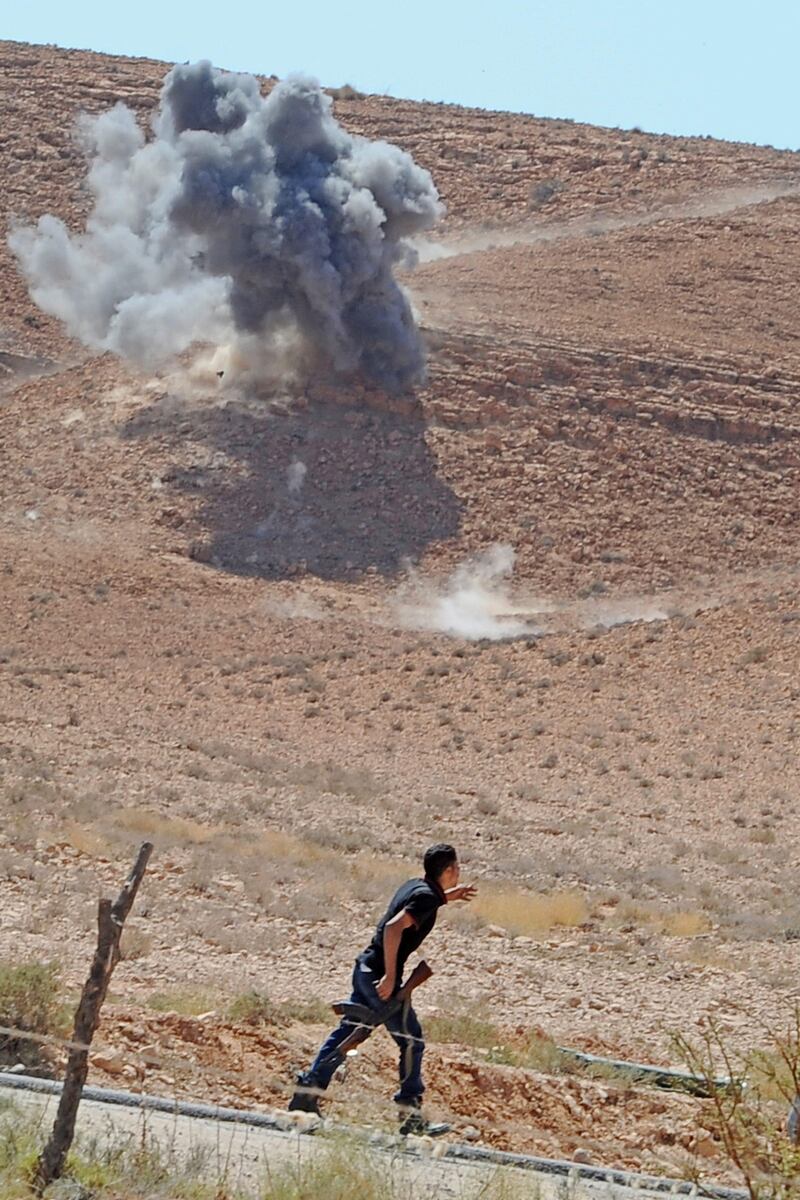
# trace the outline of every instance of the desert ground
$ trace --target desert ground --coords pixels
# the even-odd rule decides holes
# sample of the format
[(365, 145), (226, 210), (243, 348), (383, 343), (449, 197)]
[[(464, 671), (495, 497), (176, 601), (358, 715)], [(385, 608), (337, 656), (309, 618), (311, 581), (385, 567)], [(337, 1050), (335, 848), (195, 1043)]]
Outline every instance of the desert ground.
[[(324, 1005), (347, 991), (351, 967), (387, 897), (432, 841), (453, 841), (480, 898), (443, 914), (424, 951), (436, 972), (417, 1004), (429, 1032), (429, 1108), (491, 1145), (678, 1174), (698, 1159), (713, 1176), (733, 1180), (700, 1100), (552, 1070), (531, 1051), (532, 1031), (574, 1048), (676, 1066), (673, 1031), (695, 1038), (713, 1018), (735, 1049), (747, 1049), (784, 1024), (799, 994), (798, 847), (800, 384), (800, 157), (790, 152), (339, 92), (334, 113), (350, 132), (396, 141), (432, 173), (448, 213), (404, 275), (428, 346), (429, 382), (411, 397), (332, 377), (258, 394), (182, 368), (147, 375), (84, 348), (35, 307), (4, 239), (0, 247), (0, 561), (0, 960), (58, 961), (67, 994), (78, 991), (92, 951), (96, 897), (116, 890), (141, 839), (156, 843), (99, 1035), (91, 1079), (246, 1106), (277, 1105), (327, 1027)], [(167, 64), (0, 42), (3, 223), (55, 213), (79, 229), (88, 208), (74, 118), (124, 101), (146, 122)], [(329, 1112), (389, 1120), (393, 1045), (378, 1035), (331, 1090)], [(235, 1001), (255, 990), (275, 1009), (258, 1022), (236, 1019)]]

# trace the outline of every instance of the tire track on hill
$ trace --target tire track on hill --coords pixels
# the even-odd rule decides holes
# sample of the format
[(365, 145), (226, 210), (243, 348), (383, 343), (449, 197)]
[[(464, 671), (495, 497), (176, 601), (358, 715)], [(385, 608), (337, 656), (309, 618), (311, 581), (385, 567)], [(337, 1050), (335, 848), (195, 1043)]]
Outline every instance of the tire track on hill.
[(419, 238), (413, 242), (421, 264), (498, 249), (571, 240), (645, 227), (664, 221), (718, 217), (786, 197), (800, 194), (800, 182), (795, 177), (758, 184), (743, 184), (708, 193), (703, 193), (678, 201), (667, 202), (639, 213), (612, 214), (601, 211), (568, 221), (537, 225), (530, 228), (518, 227), (511, 229), (474, 230), (440, 241)]

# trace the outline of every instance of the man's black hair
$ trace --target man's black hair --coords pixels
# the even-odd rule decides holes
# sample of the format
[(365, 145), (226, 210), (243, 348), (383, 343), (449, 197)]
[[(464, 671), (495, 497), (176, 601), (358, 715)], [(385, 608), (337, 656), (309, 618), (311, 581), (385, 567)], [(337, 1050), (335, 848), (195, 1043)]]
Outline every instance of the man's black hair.
[(445, 843), (438, 843), (428, 848), (424, 855), (424, 870), (426, 878), (437, 880), (444, 870), (457, 861), (457, 852), (453, 846)]

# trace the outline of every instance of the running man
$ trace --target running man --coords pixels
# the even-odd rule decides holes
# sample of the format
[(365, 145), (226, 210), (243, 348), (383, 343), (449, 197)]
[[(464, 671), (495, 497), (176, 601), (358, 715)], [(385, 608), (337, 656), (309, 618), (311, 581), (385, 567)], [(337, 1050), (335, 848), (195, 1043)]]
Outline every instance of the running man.
[[(350, 1002), (377, 1011), (400, 990), (405, 962), (434, 928), (439, 908), (444, 904), (471, 900), (477, 889), (469, 885), (458, 886), (460, 870), (456, 849), (449, 844), (435, 844), (424, 853), (424, 878), (410, 879), (397, 890), (378, 925), (371, 943), (356, 959), (352, 980), (352, 994)], [(413, 1008), (407, 1003), (385, 1023), (399, 1050), (399, 1088), (394, 1097), (399, 1109), (401, 1134), (419, 1134), (442, 1131), (426, 1123), (420, 1111), (424, 1086), (422, 1078), (423, 1038), (421, 1026)], [(344, 1058), (337, 1047), (353, 1033), (353, 1023), (345, 1017), (322, 1045), (309, 1070), (298, 1075), (296, 1088), (288, 1108), (320, 1115), (319, 1098)]]

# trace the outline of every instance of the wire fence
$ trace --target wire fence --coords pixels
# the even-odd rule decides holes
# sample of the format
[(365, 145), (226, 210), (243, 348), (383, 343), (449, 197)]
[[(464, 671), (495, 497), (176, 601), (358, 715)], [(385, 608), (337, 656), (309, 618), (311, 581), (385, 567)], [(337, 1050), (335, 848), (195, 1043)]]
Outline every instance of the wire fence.
[[(180, 1055), (126, 1050), (127, 1064), (137, 1071), (136, 1089), (125, 1093), (87, 1087), (86, 1100), (120, 1104), (140, 1100), (143, 1137), (149, 1113), (165, 1113), (176, 1119), (182, 1116), (258, 1126), (268, 1130), (307, 1132), (317, 1127), (317, 1120), (307, 1113), (281, 1110), (264, 1112), (170, 1099), (146, 1093), (142, 1087), (148, 1069), (182, 1071), (189, 1077), (211, 1079), (234, 1086), (241, 1095), (242, 1084), (252, 1080), (263, 1086), (265, 1081), (282, 1094), (292, 1094), (295, 1086), (282, 1077), (259, 1070), (258, 1075), (242, 1067), (232, 1071), (197, 1062)], [(425, 1137), (404, 1139), (410, 1152), (438, 1159), (447, 1156), (454, 1164), (460, 1161), (495, 1168), (511, 1168), (559, 1177), (568, 1185), (567, 1195), (583, 1195), (568, 1186), (583, 1182), (608, 1185), (616, 1196), (620, 1188), (694, 1198), (703, 1194), (711, 1200), (746, 1200), (745, 1192), (721, 1185), (702, 1185), (682, 1179), (646, 1175), (630, 1169), (585, 1164), (497, 1150), (487, 1146), (435, 1144)], [(64, 1051), (87, 1051), (96, 1056), (112, 1053), (120, 1055), (119, 1046), (87, 1045), (54, 1035), (41, 1034), (11, 1026), (0, 1026), (0, 1038), (6, 1040), (6, 1050), (16, 1040)], [(60, 1091), (60, 1084), (50, 1080), (30, 1080), (31, 1090), (53, 1095)], [(396, 1139), (383, 1139), (379, 1136), (368, 1140), (377, 1149), (397, 1152)], [(225, 1174), (232, 1168), (231, 1144), (224, 1156)], [(246, 1137), (240, 1149), (242, 1161), (237, 1168), (241, 1178), (247, 1145)], [(490, 1123), (483, 1123), (486, 1132), (499, 1130)], [(470, 1116), (469, 1123), (478, 1130), (481, 1124)], [(374, 1115), (374, 1098), (369, 1096)], [(0, 1052), (5, 1048), (1, 1039)]]
[[(141, 1089), (149, 1073), (183, 1075), (191, 1079), (211, 1080), (240, 1094), (249, 1090), (261, 1094), (267, 1089), (287, 1099), (297, 1091), (297, 1085), (286, 1073), (279, 1075), (273, 1071), (259, 1067), (257, 1071), (243, 1064), (232, 1070), (197, 1061), (176, 1053), (150, 1049), (139, 1051), (113, 1043), (81, 1043), (53, 1034), (42, 1034), (16, 1027), (0, 1025), (0, 1052), (8, 1051), (16, 1041), (65, 1052), (84, 1051), (98, 1061), (113, 1055), (115, 1074), (123, 1072), (125, 1067), (131, 1068), (126, 1077), (132, 1089)], [(381, 1101), (370, 1094), (369, 1101), (373, 1115), (392, 1114), (396, 1118), (396, 1106), (387, 1101)], [(354, 1032), (358, 1030), (370, 1035), (377, 1031), (375, 1026), (344, 1018), (343, 1023)], [(363, 1041), (358, 1048), (350, 1051), (339, 1070), (339, 1077), (346, 1076), (348, 1061), (357, 1054), (369, 1059), (362, 1051)], [(287, 1114), (288, 1123), (302, 1126), (309, 1114)], [(463, 1123), (490, 1130), (495, 1127), (470, 1118)], [(394, 1035), (425, 1045), (424, 1040), (409, 1033)], [(313, 1088), (302, 1088), (309, 1093), (319, 1092)], [(163, 1079), (156, 1083), (163, 1088)]]

